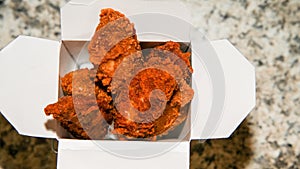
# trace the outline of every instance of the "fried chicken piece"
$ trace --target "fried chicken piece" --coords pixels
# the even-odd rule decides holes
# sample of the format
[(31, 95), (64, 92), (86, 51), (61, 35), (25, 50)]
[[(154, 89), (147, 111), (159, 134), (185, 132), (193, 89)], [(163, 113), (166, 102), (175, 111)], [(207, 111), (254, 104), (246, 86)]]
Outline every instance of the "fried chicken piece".
[[(188, 85), (193, 70), (190, 64), (190, 52), (183, 53), (180, 49), (180, 44), (171, 41), (166, 43), (151, 50), (146, 56), (142, 56), (141, 48), (137, 39), (136, 32), (132, 23), (121, 13), (112, 9), (102, 9), (100, 16), (100, 22), (88, 47), (90, 55), (90, 60), (96, 68), (93, 72), (86, 69), (72, 72), (62, 78), (62, 87), (64, 92), (67, 96), (59, 99), (57, 103), (50, 105), (45, 108), (45, 112), (48, 116), (52, 114), (54, 118), (61, 122), (62, 126), (72, 133), (76, 138), (84, 138), (99, 139), (103, 138), (109, 124), (114, 120), (114, 129), (112, 133), (130, 138), (155, 138), (156, 136), (168, 133), (168, 130), (174, 128), (186, 119), (187, 113), (180, 112), (181, 108), (188, 103), (192, 99), (193, 91)], [(148, 68), (138, 73), (129, 83), (122, 79), (127, 79), (142, 67)], [(111, 91), (114, 86), (120, 89), (116, 91), (112, 91), (115, 105), (112, 107), (112, 98), (107, 92)], [(118, 76), (114, 76), (118, 68), (121, 72)], [(112, 84), (113, 77), (118, 82)], [(101, 85), (95, 85), (95, 82), (101, 82)]]
[[(119, 66), (124, 70), (119, 74), (116, 78), (120, 82), (112, 85), (115, 88), (119, 87), (118, 92), (113, 91), (115, 98), (115, 105), (117, 109), (114, 113), (114, 133), (127, 136), (129, 138), (144, 138), (153, 137), (167, 133), (169, 129), (173, 129), (184, 121), (187, 116), (187, 112), (181, 112), (181, 107), (185, 106), (193, 98), (193, 91), (186, 82), (190, 79), (190, 77), (192, 70), (189, 59), (191, 53), (183, 53), (180, 49), (180, 44), (173, 42), (167, 42), (166, 44), (147, 51), (148, 55), (145, 56), (141, 62), (131, 62), (135, 59), (130, 58)], [(138, 73), (129, 83), (129, 89), (126, 89), (127, 82), (122, 83), (122, 79), (131, 78), (127, 75), (137, 72), (131, 67), (143, 67), (147, 68)], [(135, 64), (130, 66), (130, 62)]]
[(115, 111), (114, 114), (114, 119), (115, 119), (114, 123), (114, 127), (113, 134), (119, 135), (120, 136), (124, 136), (124, 140), (127, 136), (127, 138), (146, 138), (155, 136), (154, 123), (138, 123), (134, 122), (129, 119), (124, 117), (121, 112)]
[(183, 107), (189, 103), (192, 100), (194, 93), (193, 89), (191, 88), (189, 84), (182, 80), (179, 84), (180, 84), (180, 86), (174, 93), (172, 100), (170, 101), (170, 105), (174, 107), (174, 106), (181, 105), (181, 107)]
[(94, 80), (96, 75), (96, 71), (94, 70), (85, 69), (81, 69), (79, 70), (73, 71), (67, 74), (62, 78), (61, 79), (61, 85), (65, 95), (72, 96), (74, 95), (79, 96), (77, 95), (88, 97), (89, 99), (93, 99), (97, 101), (99, 108), (105, 113), (103, 114), (105, 118), (109, 124), (111, 123), (113, 118), (111, 113), (110, 112), (111, 109), (113, 109), (112, 103), (112, 97), (106, 92), (98, 86), (96, 85), (95, 84)]
[(165, 134), (169, 132), (169, 131), (173, 126), (175, 129), (175, 123), (177, 119), (180, 114), (180, 105), (174, 106), (170, 106), (172, 105), (168, 104), (163, 114), (159, 119), (154, 122), (155, 130), (155, 135), (158, 136), (165, 133)]
[(176, 107), (176, 109), (172, 109), (178, 111), (178, 116), (172, 127), (166, 125), (169, 129), (164, 135), (170, 131), (174, 129), (186, 120), (188, 113), (188, 109), (182, 109), (192, 100), (194, 93), (193, 89), (190, 87), (191, 79), (191, 75), (193, 71), (190, 61), (190, 56), (191, 56), (190, 52), (183, 53), (180, 49), (180, 44), (175, 42), (169, 41), (163, 45), (155, 47), (155, 49), (151, 50), (146, 57), (147, 61), (144, 63), (148, 66), (156, 63), (160, 64), (156, 67), (158, 67), (165, 70), (169, 73), (175, 76), (178, 84), (178, 88), (173, 92), (173, 96), (168, 104), (173, 108)]
[[(61, 86), (65, 95), (67, 95), (71, 96), (74, 91), (75, 93), (81, 95), (91, 95), (95, 93), (94, 91), (95, 89), (95, 84), (94, 80), (96, 76), (96, 71), (91, 70), (87, 69), (78, 69), (80, 70), (73, 71), (67, 74), (63, 77), (61, 79)], [(77, 87), (73, 92), (73, 81)]]
[(151, 137), (155, 136), (155, 129), (154, 121), (161, 117), (164, 111), (167, 101), (171, 98), (173, 91), (176, 87), (176, 81), (166, 72), (156, 69), (146, 69), (138, 74), (131, 82), (129, 89), (129, 99), (126, 90), (121, 91), (115, 101), (115, 103), (118, 111), (114, 113), (115, 117), (114, 126), (116, 133), (126, 135), (137, 138)]
[[(176, 42), (170, 41), (169, 41), (163, 45), (155, 47), (155, 48), (159, 50), (168, 51), (173, 53), (177, 56), (183, 60), (188, 67), (191, 73), (193, 72), (193, 69), (190, 62), (191, 58), (189, 57), (191, 57), (191, 53), (189, 52), (183, 53), (180, 48), (180, 44)], [(186, 66), (183, 65), (179, 65), (183, 68)]]
[(44, 111), (45, 111), (46, 115), (53, 115), (54, 118), (59, 121), (61, 125), (75, 137), (82, 139), (103, 139), (107, 132), (108, 124), (104, 118), (101, 111), (99, 109), (97, 104), (94, 99), (89, 99), (83, 96), (66, 96), (59, 99), (57, 103), (53, 104), (47, 106)]
[(80, 70), (73, 71), (65, 75), (61, 80), (61, 85), (64, 92), (67, 96), (60, 98), (57, 103), (49, 105), (44, 110), (47, 115), (53, 115), (53, 117), (61, 123), (61, 125), (75, 137), (77, 138), (90, 139), (103, 139), (107, 132), (108, 125), (112, 123), (113, 117), (110, 111), (114, 108), (112, 105), (112, 97), (105, 91), (95, 84), (96, 71), (94, 70), (82, 69)]
[(193, 89), (184, 81), (180, 83), (181, 85), (174, 93), (170, 102), (170, 106), (172, 107), (176, 107), (179, 106), (179, 110), (178, 108), (179, 114), (177, 118), (172, 127), (170, 127), (169, 131), (173, 130), (174, 129), (185, 121), (188, 115), (188, 109), (184, 108), (185, 107), (189, 104), (193, 97), (194, 93)]
[(100, 18), (100, 22), (92, 39), (89, 45), (90, 60), (94, 65), (98, 66), (98, 71), (97, 75), (98, 79), (102, 82), (103, 86), (109, 86), (113, 75), (118, 66), (122, 61), (126, 57), (132, 54), (140, 53), (141, 48), (137, 39), (136, 32), (134, 28), (134, 24), (130, 22), (128, 18), (127, 18), (121, 13), (109, 8), (101, 10)]
[(180, 48), (180, 44), (176, 42), (169, 41), (162, 45), (151, 49), (147, 49), (148, 54), (144, 56), (144, 67), (155, 67), (166, 71), (172, 75), (173, 77), (174, 75), (179, 82), (183, 79), (188, 83), (190, 81), (193, 71), (192, 67), (190, 63), (190, 59), (191, 53), (189, 52), (183, 53)]
[(98, 107), (102, 110), (103, 114), (104, 117), (107, 122), (107, 123), (112, 124), (113, 120), (113, 114), (111, 112), (114, 108), (114, 106), (112, 104), (112, 97), (108, 93), (103, 90), (99, 88), (97, 89), (99, 90), (95, 89), (97, 90), (96, 95)]
[[(144, 70), (136, 75), (132, 80), (130, 84), (129, 91), (129, 97), (131, 101), (131, 105), (136, 108), (140, 111), (144, 111), (148, 110), (151, 106), (159, 106), (157, 105), (152, 105), (150, 106), (149, 98), (152, 91), (157, 89), (158, 90), (162, 91), (165, 95), (166, 99), (165, 97), (159, 99), (161, 100), (165, 99), (166, 101), (170, 100), (173, 94), (174, 89), (177, 87), (176, 80), (167, 72), (157, 69), (153, 68), (149, 68), (149, 69)], [(158, 95), (155, 95), (154, 98), (158, 98)]]

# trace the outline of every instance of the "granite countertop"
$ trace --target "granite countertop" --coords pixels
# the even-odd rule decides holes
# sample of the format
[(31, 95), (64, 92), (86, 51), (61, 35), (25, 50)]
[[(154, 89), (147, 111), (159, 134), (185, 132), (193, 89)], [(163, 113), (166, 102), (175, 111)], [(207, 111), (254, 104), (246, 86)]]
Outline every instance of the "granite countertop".
[[(300, 33), (300, 0), (269, 1), (225, 0), (221, 2), (217, 0), (183, 0), (191, 9), (193, 17), (193, 24), (202, 30), (210, 40), (226, 38), (230, 40), (247, 58), (256, 68), (257, 88), (257, 106), (229, 139), (209, 140), (205, 142), (191, 141), (191, 169), (212, 168), (224, 169), (231, 168), (286, 168), (293, 169), (300, 168), (300, 89)], [(60, 39), (59, 7), (65, 4), (66, 0), (62, 1), (56, 0), (32, 0), (28, 1), (16, 0), (0, 0), (0, 49), (21, 34), (56, 40)], [(13, 169), (17, 168), (28, 169), (37, 168), (42, 169), (55, 168), (56, 160), (56, 155), (51, 149), (52, 140), (40, 139), (19, 136), (6, 120), (0, 115), (0, 169)]]

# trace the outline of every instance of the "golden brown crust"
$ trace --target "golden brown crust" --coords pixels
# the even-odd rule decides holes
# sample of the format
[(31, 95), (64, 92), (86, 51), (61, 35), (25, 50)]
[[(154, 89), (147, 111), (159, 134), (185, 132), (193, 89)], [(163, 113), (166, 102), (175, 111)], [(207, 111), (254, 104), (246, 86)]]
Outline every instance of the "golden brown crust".
[(109, 8), (101, 10), (100, 18), (100, 22), (92, 39), (89, 45), (90, 60), (98, 69), (97, 78), (102, 82), (103, 86), (108, 86), (110, 83), (113, 75), (118, 66), (124, 58), (141, 50), (141, 48), (137, 39), (136, 32), (134, 28), (134, 24), (130, 23), (129, 19), (119, 12)]
[[(149, 99), (151, 94), (153, 90), (158, 90), (162, 91), (165, 95), (166, 98), (161, 98), (161, 100), (163, 99), (170, 100), (173, 94), (174, 89), (177, 87), (176, 81), (171, 75), (164, 71), (157, 69), (153, 68), (149, 68), (149, 69), (144, 70), (136, 75), (132, 80), (130, 84), (129, 91), (129, 97), (131, 101), (131, 105), (140, 111), (145, 111), (149, 109), (151, 107)], [(154, 96), (152, 97), (158, 97), (156, 96), (158, 95)]]
[[(81, 69), (79, 70), (73, 71), (67, 74), (63, 77), (61, 79), (61, 84), (64, 94), (67, 95), (71, 96), (74, 92), (78, 95), (89, 95), (94, 94), (95, 87), (95, 83), (94, 81), (96, 74), (96, 72), (95, 71), (91, 71), (88, 69)], [(73, 85), (77, 86), (75, 87), (77, 88), (73, 89)], [(75, 83), (75, 84), (72, 83), (76, 82)]]
[[(188, 67), (191, 73), (193, 72), (193, 69), (190, 62), (191, 53), (189, 52), (183, 53), (180, 48), (180, 44), (176, 42), (170, 41), (167, 42), (163, 45), (155, 47), (155, 48), (160, 50), (172, 52), (173, 53), (177, 56), (183, 60)], [(182, 68), (185, 68), (185, 65), (181, 65)]]
[[(141, 48), (136, 36), (134, 25), (121, 13), (112, 9), (102, 9), (100, 16), (100, 22), (88, 47), (90, 55), (90, 60), (96, 68), (92, 70), (84, 69), (71, 72), (61, 79), (62, 88), (66, 96), (59, 99), (57, 103), (49, 105), (45, 108), (46, 115), (51, 115), (61, 123), (64, 128), (77, 138), (90, 139), (103, 139), (107, 132), (109, 124), (113, 122), (114, 128), (113, 133), (119, 136), (120, 139), (145, 138), (155, 139), (157, 136), (164, 135), (187, 119), (187, 111), (181, 111), (181, 108), (188, 104), (193, 96), (193, 91), (189, 85), (193, 70), (190, 61), (191, 54), (182, 52), (179, 43), (169, 41), (142, 54)], [(134, 76), (128, 84), (123, 80), (131, 77)], [(121, 69), (121, 73), (118, 77), (114, 75)], [(142, 70), (135, 75), (135, 70)], [(112, 89), (117, 87), (121, 88), (116, 91)], [(113, 77), (116, 82), (113, 86)]]
[[(126, 92), (115, 93), (116, 97), (115, 102), (117, 109), (114, 114), (114, 132), (120, 135), (124, 135), (130, 138), (144, 138), (153, 137), (167, 133), (169, 129), (173, 129), (184, 121), (187, 116), (187, 112), (181, 112), (181, 107), (185, 106), (193, 98), (193, 91), (187, 83), (189, 81), (192, 70), (189, 59), (191, 53), (184, 53), (180, 50), (180, 46), (178, 43), (170, 41), (149, 51), (147, 56), (143, 57), (143, 61), (139, 63), (135, 62), (132, 64), (125, 63), (126, 69), (120, 77), (124, 77), (128, 74), (133, 73), (133, 69), (128, 67), (145, 67), (145, 69), (138, 73), (131, 81), (129, 87), (129, 99)], [(160, 92), (153, 95), (155, 89), (159, 90), (163, 93), (162, 97)], [(156, 68), (163, 68), (161, 70)]]
[[(112, 97), (106, 92), (98, 86), (97, 85), (96, 86), (94, 81), (96, 72), (93, 70), (84, 69), (80, 69), (80, 70), (73, 71), (67, 74), (62, 78), (61, 79), (61, 85), (65, 95), (74, 97), (77, 101), (76, 97), (91, 101), (94, 100), (94, 103), (97, 103), (98, 107), (93, 107), (99, 109), (100, 109), (101, 112), (107, 123), (111, 124), (113, 119), (113, 117), (111, 113), (110, 112), (111, 109), (113, 109), (112, 102)], [(68, 113), (72, 113), (73, 109), (71, 109), (70, 112), (66, 112)], [(63, 119), (58, 119), (61, 120)]]
[[(93, 121), (90, 123), (97, 121), (101, 122), (97, 125), (100, 129), (101, 132), (102, 129), (106, 132), (108, 124), (112, 124), (113, 117), (109, 110), (113, 109), (111, 96), (97, 85), (96, 86), (94, 81), (95, 77), (95, 70), (82, 69), (80, 70), (72, 71), (64, 76), (61, 80), (61, 85), (65, 95), (68, 96), (60, 98), (58, 102), (54, 104), (48, 106), (45, 110), (46, 115), (50, 115), (52, 114), (54, 118), (60, 122), (62, 126), (70, 132), (74, 137), (78, 138), (89, 139), (90, 137), (97, 138), (103, 138), (103, 133), (97, 133), (95, 130), (85, 131), (84, 128), (89, 125), (84, 118), (93, 116)], [(85, 122), (84, 126), (82, 129), (81, 124)], [(106, 123), (102, 122), (102, 116)], [(78, 118), (81, 118), (80, 123)], [(95, 115), (98, 113), (100, 115)]]
[(170, 41), (160, 46), (156, 46), (155, 48), (148, 50), (149, 54), (144, 56), (144, 67), (150, 67), (154, 65), (155, 66), (166, 71), (172, 75), (176, 77), (176, 79), (180, 80), (184, 80), (188, 83), (189, 83), (193, 70), (191, 65), (190, 63), (190, 59), (191, 53), (189, 52), (182, 52), (180, 48), (180, 43)]
[(97, 31), (99, 30), (107, 24), (120, 18), (126, 17), (125, 16), (125, 15), (118, 11), (114, 11), (116, 10), (109, 8), (105, 8), (107, 9), (102, 9), (99, 16), (100, 16), (100, 22), (97, 27), (96, 30)]
[(61, 125), (75, 137), (77, 138), (90, 139), (90, 138), (95, 139), (103, 139), (106, 134), (107, 130), (108, 124), (102, 115), (95, 101), (86, 98), (81, 96), (74, 99), (70, 96), (66, 96), (59, 99), (57, 103), (48, 105), (44, 110), (47, 115), (52, 115), (55, 119), (59, 121)]

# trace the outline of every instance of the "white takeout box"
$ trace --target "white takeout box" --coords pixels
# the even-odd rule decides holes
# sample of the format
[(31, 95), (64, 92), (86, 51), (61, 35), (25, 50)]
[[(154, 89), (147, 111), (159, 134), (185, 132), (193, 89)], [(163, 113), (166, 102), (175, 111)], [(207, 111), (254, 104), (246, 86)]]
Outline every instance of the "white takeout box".
[[(135, 169), (142, 168), (147, 169), (162, 168), (185, 169), (189, 168), (190, 144), (191, 139), (201, 139), (228, 138), (237, 127), (255, 106), (255, 69), (236, 48), (228, 40), (219, 40), (201, 44), (206, 49), (210, 48), (215, 51), (209, 55), (216, 56), (215, 59), (205, 58), (206, 54), (202, 52), (200, 60), (195, 58), (198, 44), (189, 37), (190, 25), (167, 20), (169, 16), (190, 23), (190, 14), (186, 7), (180, 2), (165, 2), (129, 0), (112, 0), (106, 1), (96, 0), (71, 0), (61, 10), (62, 38), (61, 42), (25, 36), (20, 36), (1, 51), (0, 56), (0, 111), (21, 135), (46, 138), (56, 138), (59, 142), (57, 168), (64, 169), (98, 168), (113, 169), (126, 168)], [(70, 139), (59, 137), (56, 132), (46, 129), (45, 123), (53, 118), (45, 115), (43, 110), (48, 104), (56, 102), (59, 96), (59, 77), (74, 69), (74, 65), (79, 64), (74, 62), (74, 58), (78, 55), (85, 42), (90, 40), (98, 23), (100, 9), (109, 7), (114, 8), (129, 17), (136, 27), (138, 38), (141, 42), (153, 42), (171, 40), (191, 43), (192, 61), (194, 72), (192, 78), (193, 82), (192, 86), (196, 93), (191, 105), (190, 116), (182, 130), (188, 128), (188, 135), (181, 140), (163, 140), (154, 142), (146, 141), (116, 141), (102, 140), (97, 141)], [(123, 152), (123, 155), (142, 152), (141, 156), (148, 153), (150, 157), (138, 159), (126, 158), (118, 156), (98, 146), (108, 147), (113, 151)], [(220, 103), (213, 103), (218, 99), (222, 101), (220, 110), (215, 107), (220, 107)], [(159, 152), (159, 150), (164, 151), (152, 157), (151, 154)], [(168, 152), (163, 149), (169, 147)]]

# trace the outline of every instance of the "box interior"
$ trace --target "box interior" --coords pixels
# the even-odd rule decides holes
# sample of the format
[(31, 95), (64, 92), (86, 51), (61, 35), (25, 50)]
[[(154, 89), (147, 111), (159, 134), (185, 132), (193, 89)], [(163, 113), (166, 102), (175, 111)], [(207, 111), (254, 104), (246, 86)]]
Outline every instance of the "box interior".
[[(61, 45), (60, 54), (59, 76), (61, 78), (68, 73), (75, 70), (83, 68), (91, 68), (93, 67), (89, 60), (89, 55), (87, 49), (88, 41), (62, 41)], [(191, 105), (190, 103), (184, 107), (181, 111), (188, 111), (188, 116), (186, 120), (180, 125), (175, 129), (164, 136), (158, 137), (156, 141), (169, 141), (173, 142), (180, 141), (189, 141), (190, 137), (191, 122), (190, 117), (191, 119)], [(70, 134), (57, 122), (56, 130), (58, 138), (69, 139), (74, 139), (74, 137)], [(140, 42), (142, 49), (152, 48), (163, 44), (166, 42)], [(179, 42), (181, 46), (181, 50), (184, 52), (191, 52), (191, 48), (190, 43), (186, 42)], [(64, 96), (61, 87), (60, 88), (58, 96), (60, 97)], [(191, 86), (192, 81), (189, 85)]]

